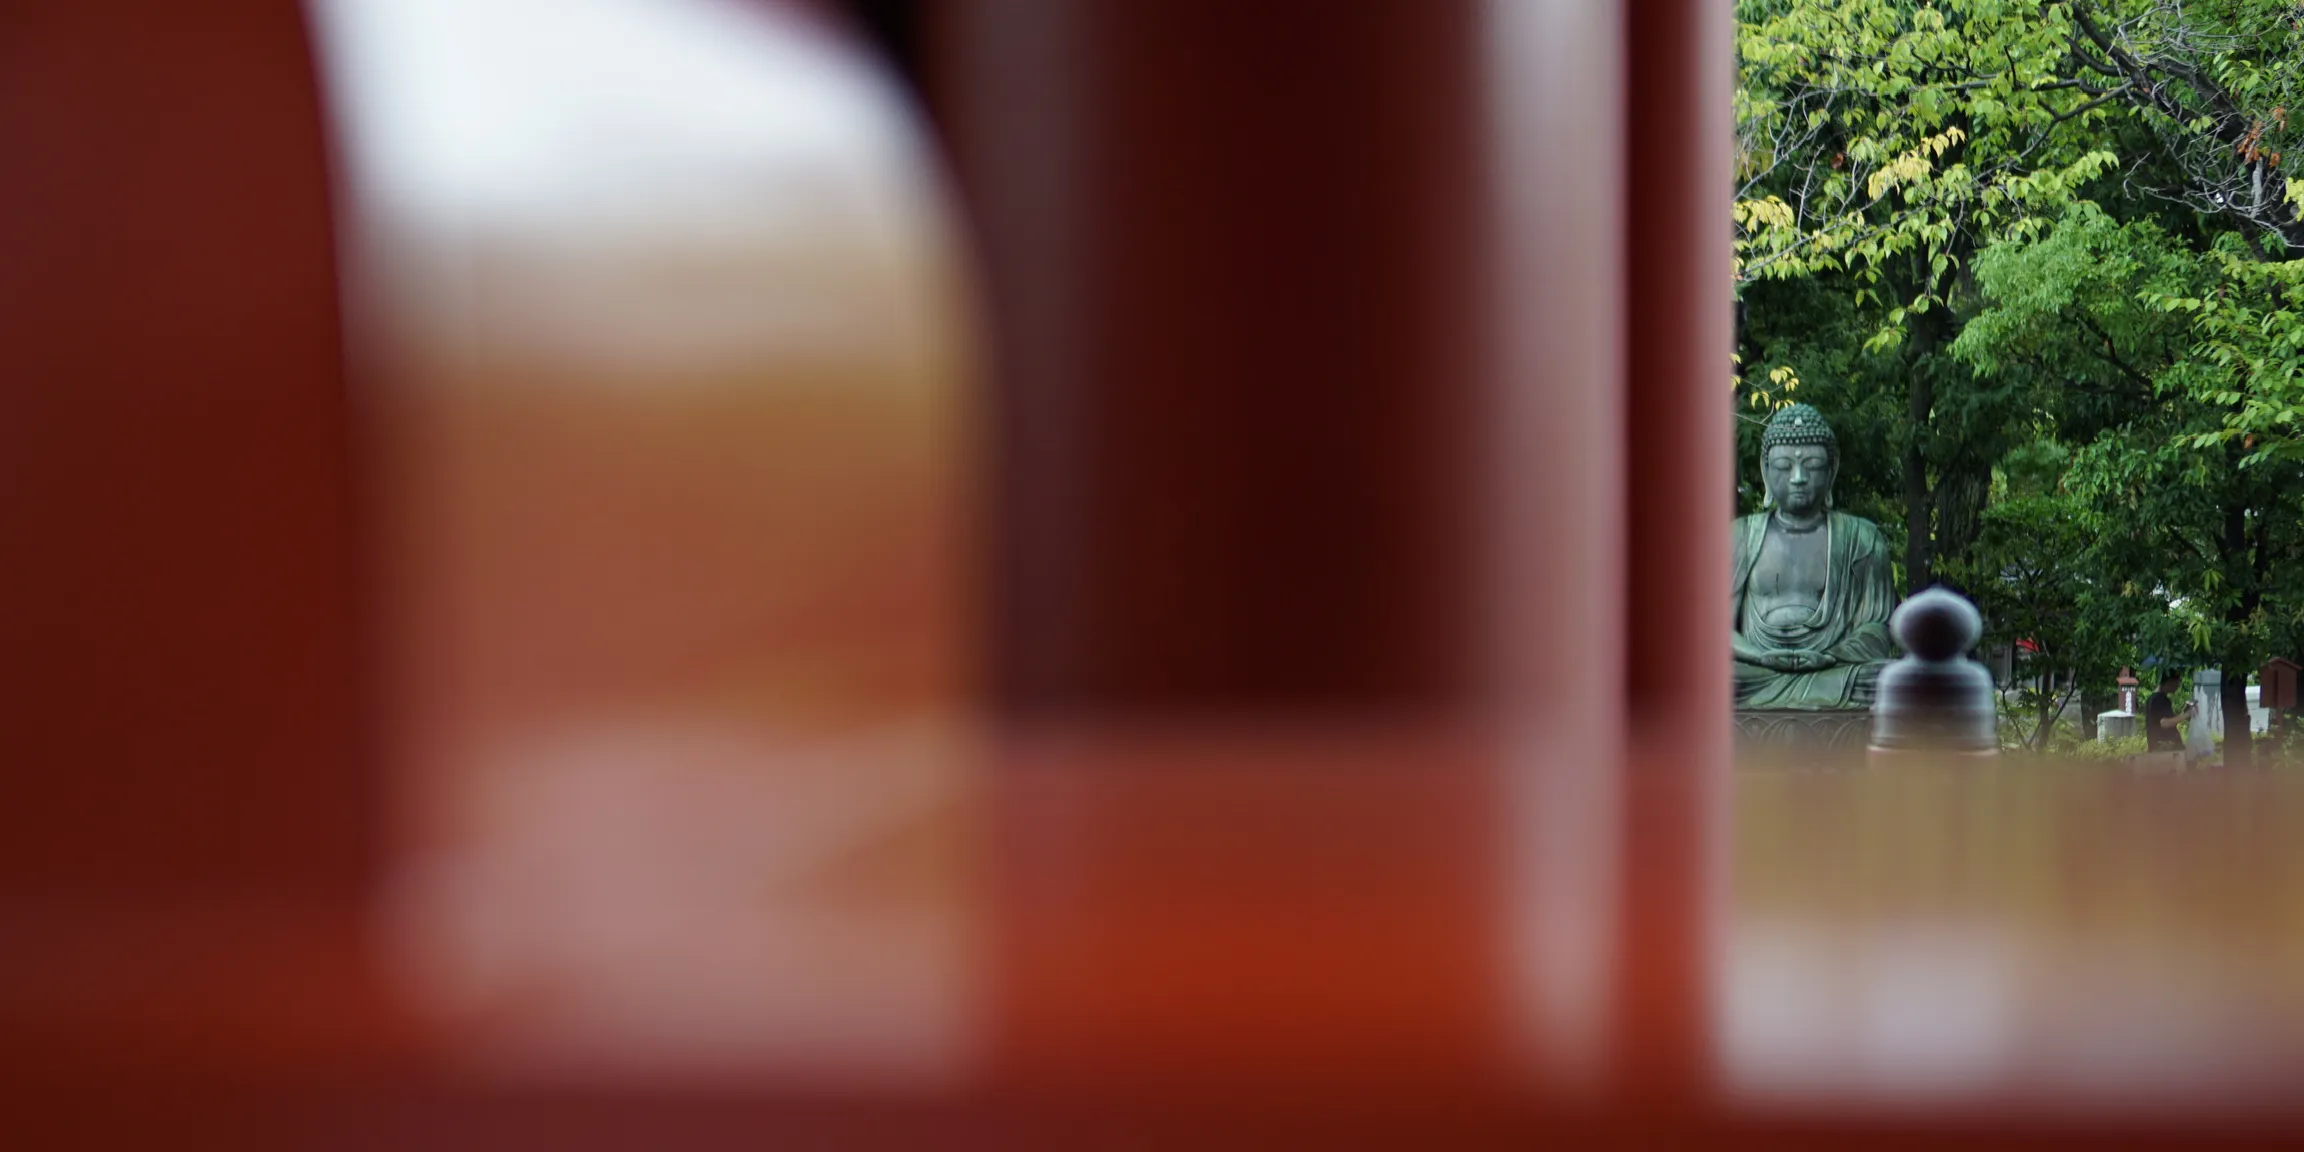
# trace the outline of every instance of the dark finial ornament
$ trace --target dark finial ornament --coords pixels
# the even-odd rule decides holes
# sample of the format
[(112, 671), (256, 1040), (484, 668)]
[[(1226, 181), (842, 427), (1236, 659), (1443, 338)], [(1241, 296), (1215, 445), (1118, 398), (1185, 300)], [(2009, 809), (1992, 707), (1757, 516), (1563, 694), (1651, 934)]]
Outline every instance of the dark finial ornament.
[(1874, 710), (1871, 749), (1876, 752), (1928, 751), (1941, 753), (1994, 754), (1998, 751), (1997, 718), (1991, 676), (1983, 666), (1964, 657), (1982, 635), (1981, 615), (1968, 599), (1940, 587), (1931, 587), (1908, 598), (1890, 617), (1889, 626), (1907, 655), (1889, 664), (1880, 674)]

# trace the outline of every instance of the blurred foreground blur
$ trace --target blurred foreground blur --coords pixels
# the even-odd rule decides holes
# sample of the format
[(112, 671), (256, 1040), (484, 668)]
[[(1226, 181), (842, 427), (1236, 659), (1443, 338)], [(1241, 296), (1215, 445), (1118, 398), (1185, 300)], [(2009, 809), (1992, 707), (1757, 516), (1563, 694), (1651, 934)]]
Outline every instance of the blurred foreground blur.
[(1717, 984), (1722, 1069), (1733, 1098), (1772, 1104), (1828, 1100), (1910, 1109), (1986, 1102), (2100, 1116), (2296, 1107), (2295, 1078), (2304, 1064), (2304, 845), (2287, 832), (2304, 814), (2304, 779), (2285, 771), (2140, 773), (2116, 765), (2013, 762), (2004, 765), (1819, 773), (1753, 768), (1736, 776), (1734, 889)]
[[(562, 1147), (788, 1143), (1015, 1146), (1806, 1142), (2024, 1134), (2277, 1137), (2300, 1097), (2298, 792), (2281, 773), (2145, 777), (2107, 766), (1730, 770), (1720, 598), (1728, 436), (1708, 381), (1727, 342), (1712, 188), (1725, 186), (1726, 14), (1700, 5), (1357, 1), (1306, 12), (1196, 0), (835, 5), (718, 0), (236, 0), (207, 6), (35, 4), (1, 27), (0, 349), (18, 405), (0, 424), (0, 650), (13, 796), (0, 810), (0, 1019), (32, 1146)], [(1636, 140), (1676, 161), (1635, 181)]]

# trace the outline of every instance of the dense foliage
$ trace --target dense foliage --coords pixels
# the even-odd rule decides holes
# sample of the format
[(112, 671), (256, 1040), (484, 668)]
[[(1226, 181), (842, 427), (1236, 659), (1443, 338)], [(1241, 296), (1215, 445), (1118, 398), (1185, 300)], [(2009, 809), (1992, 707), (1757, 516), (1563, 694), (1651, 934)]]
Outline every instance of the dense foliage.
[[(1739, 0), (1736, 199), (1739, 404), (1748, 463), (1759, 416), (1796, 396), (1833, 413), (1844, 444), (1839, 505), (1880, 521), (1900, 551), (1904, 590), (1944, 581), (1977, 598), (1998, 641), (2020, 649), (2013, 676), (2034, 746), (2047, 748), (2064, 699), (2106, 704), (2119, 666), (2221, 666), (2227, 731), (2246, 733), (2242, 686), (2264, 658), (2297, 654), (2304, 632), (2304, 265), (2304, 40), (2299, 0)], [(2247, 758), (2244, 736), (2226, 754)]]

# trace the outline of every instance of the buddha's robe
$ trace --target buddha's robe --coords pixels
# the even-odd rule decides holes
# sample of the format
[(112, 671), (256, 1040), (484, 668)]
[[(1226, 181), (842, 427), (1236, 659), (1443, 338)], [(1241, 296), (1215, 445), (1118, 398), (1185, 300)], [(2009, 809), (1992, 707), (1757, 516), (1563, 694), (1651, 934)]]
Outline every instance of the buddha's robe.
[(1869, 708), (1879, 671), (1897, 653), (1886, 624), (1895, 605), (1888, 548), (1876, 524), (1838, 511), (1829, 513), (1828, 579), (1824, 600), (1812, 621), (1788, 625), (1764, 623), (1748, 610), (1747, 589), (1768, 530), (1769, 512), (1740, 517), (1733, 523), (1733, 625), (1747, 646), (1764, 650), (1803, 649), (1823, 652), (1837, 661), (1832, 666), (1812, 671), (1785, 672), (1737, 659), (1733, 665), (1736, 707), (1751, 709), (1829, 710)]

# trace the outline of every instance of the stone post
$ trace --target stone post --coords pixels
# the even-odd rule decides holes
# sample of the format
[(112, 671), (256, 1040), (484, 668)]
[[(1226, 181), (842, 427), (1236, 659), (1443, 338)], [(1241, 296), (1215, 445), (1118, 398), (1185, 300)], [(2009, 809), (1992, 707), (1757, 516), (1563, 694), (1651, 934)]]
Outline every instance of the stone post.
[(2198, 706), (2198, 714), (2193, 722), (2207, 724), (2211, 738), (2223, 735), (2223, 718), (2220, 694), (2221, 686), (2221, 671), (2216, 669), (2204, 668), (2193, 672), (2193, 702)]

